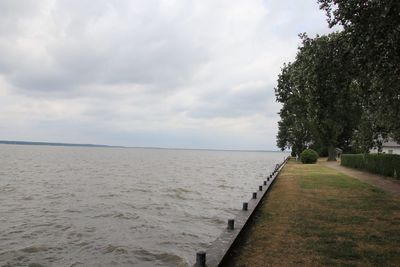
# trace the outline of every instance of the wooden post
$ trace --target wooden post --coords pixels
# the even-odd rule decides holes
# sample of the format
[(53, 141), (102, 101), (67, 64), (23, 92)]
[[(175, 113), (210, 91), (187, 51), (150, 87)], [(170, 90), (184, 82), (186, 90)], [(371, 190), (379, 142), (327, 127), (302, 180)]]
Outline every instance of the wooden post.
[(228, 222), (228, 228), (227, 226), (228, 230), (233, 230), (234, 228), (234, 219), (229, 219)]
[(202, 251), (201, 251), (196, 254), (196, 262), (195, 266), (198, 267), (205, 267), (206, 265), (206, 252)]

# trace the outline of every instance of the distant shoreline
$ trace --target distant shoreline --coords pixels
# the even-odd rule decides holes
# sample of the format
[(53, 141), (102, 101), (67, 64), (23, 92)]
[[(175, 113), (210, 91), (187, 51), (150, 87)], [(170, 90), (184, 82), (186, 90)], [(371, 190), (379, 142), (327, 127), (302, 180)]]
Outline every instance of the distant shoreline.
[(58, 146), (77, 147), (100, 147), (119, 148), (125, 148), (122, 146), (112, 146), (108, 145), (88, 144), (79, 144), (67, 143), (47, 142), (43, 142), (23, 141), (12, 141), (0, 140), (0, 144), (17, 145), (33, 145), (52, 146)]
[[(0, 144), (15, 145), (31, 145), (54, 146), (77, 147), (88, 147), (111, 148), (126, 148), (149, 149), (154, 149), (177, 150), (187, 150), (210, 151), (217, 151), (240, 152), (272, 152), (277, 153), (283, 151), (273, 150), (251, 150), (229, 149), (222, 149), (200, 148), (180, 148), (158, 147), (140, 147), (118, 146), (109, 145), (93, 144), (77, 144), (73, 143), (51, 142), (46, 142), (24, 141), (16, 141), (4, 140), (0, 140)], [(290, 152), (285, 151), (289, 154)]]

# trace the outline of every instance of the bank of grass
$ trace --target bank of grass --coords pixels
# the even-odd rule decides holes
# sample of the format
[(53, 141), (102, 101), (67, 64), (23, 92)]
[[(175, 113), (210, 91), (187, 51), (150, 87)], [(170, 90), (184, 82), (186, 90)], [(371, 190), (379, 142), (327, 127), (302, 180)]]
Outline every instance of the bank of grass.
[(227, 265), (232, 266), (376, 266), (400, 266), (400, 199), (392, 196), (377, 188), (318, 164), (310, 165), (305, 165), (290, 161), (285, 167), (257, 213), (252, 226), (245, 236)]

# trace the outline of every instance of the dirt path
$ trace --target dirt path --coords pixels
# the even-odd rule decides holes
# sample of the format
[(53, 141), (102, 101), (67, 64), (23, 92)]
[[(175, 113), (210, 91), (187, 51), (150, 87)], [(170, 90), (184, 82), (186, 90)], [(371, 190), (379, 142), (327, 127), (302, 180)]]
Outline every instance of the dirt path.
[(318, 163), (353, 177), (384, 190), (400, 197), (400, 180), (391, 180), (390, 178), (382, 176), (351, 168), (341, 166), (339, 162), (318, 161)]

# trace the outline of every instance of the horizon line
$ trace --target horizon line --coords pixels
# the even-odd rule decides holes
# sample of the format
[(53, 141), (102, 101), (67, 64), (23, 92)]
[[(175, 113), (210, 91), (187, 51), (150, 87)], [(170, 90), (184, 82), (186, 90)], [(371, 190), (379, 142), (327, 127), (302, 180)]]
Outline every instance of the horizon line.
[(145, 149), (149, 149), (184, 150), (194, 150), (217, 151), (226, 151), (249, 152), (289, 152), (287, 151), (274, 150), (250, 149), (229, 149), (207, 148), (195, 148), (175, 147), (141, 146), (133, 146), (109, 145), (101, 144), (79, 143), (53, 142), (35, 141), (29, 141), (23, 140), (25, 141), (11, 140), (0, 140), (0, 144), (17, 145), (33, 145), (54, 146), (87, 147), (92, 147), (115, 148), (130, 148)]

